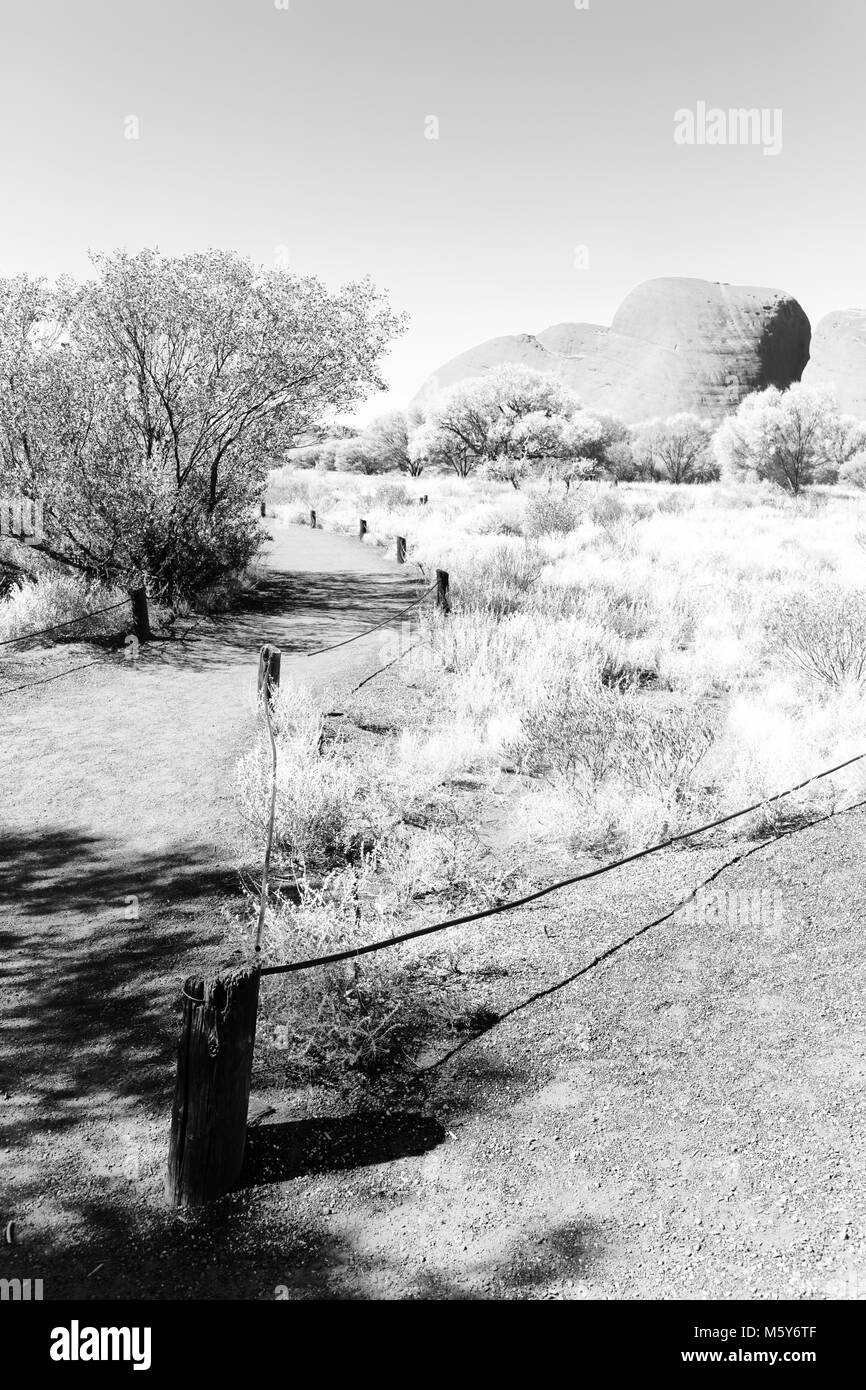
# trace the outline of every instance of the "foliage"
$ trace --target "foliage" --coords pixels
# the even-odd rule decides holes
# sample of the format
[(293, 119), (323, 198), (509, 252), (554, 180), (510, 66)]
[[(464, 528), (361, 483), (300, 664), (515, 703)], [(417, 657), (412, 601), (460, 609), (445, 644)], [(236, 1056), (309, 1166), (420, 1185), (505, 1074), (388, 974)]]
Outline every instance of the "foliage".
[(632, 435), (634, 457), (641, 472), (646, 476), (657, 476), (675, 484), (712, 481), (718, 478), (718, 465), (713, 457), (711, 449), (714, 427), (711, 422), (685, 412), (667, 418), (648, 421), (634, 428)]
[(252, 512), (272, 458), (279, 456), (320, 417), (352, 407), (368, 390), (379, 388), (378, 363), (389, 340), (403, 326), (368, 280), (329, 294), (317, 279), (260, 269), (233, 253), (212, 251), (169, 258), (147, 249), (133, 257), (122, 251), (93, 257), (95, 278), (79, 286), (63, 281), (53, 288), (23, 276), (0, 283), (0, 491), (17, 491), (43, 500), (47, 551), (89, 573), (130, 584), (144, 577), (170, 598), (177, 591), (191, 591), (246, 563), (257, 548), (260, 533)]
[(735, 413), (724, 421), (715, 435), (714, 448), (720, 468), (734, 477), (769, 481), (796, 497), (810, 483), (834, 480), (838, 470), (836, 462), (838, 447), (839, 411), (832, 393), (796, 382), (785, 392), (773, 387), (746, 396)]
[(549, 375), (506, 364), (479, 377), (461, 381), (436, 396), (425, 409), (423, 422), (415, 432), (410, 445), (411, 456), (450, 468), (461, 477), (467, 476), (483, 463), (493, 477), (508, 479), (517, 488), (529, 462), (542, 459), (562, 449), (565, 426), (581, 404), (568, 388)]
[(866, 680), (866, 591), (826, 583), (812, 590), (801, 588), (778, 599), (768, 612), (767, 635), (771, 646), (787, 663), (810, 679), (835, 689), (849, 683), (860, 685)]

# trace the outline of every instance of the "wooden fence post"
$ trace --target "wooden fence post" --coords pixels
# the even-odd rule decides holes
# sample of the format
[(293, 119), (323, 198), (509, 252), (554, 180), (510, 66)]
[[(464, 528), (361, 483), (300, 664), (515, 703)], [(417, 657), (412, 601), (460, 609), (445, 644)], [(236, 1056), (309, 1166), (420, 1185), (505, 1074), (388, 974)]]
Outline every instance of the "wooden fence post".
[(448, 596), (449, 590), (449, 572), (437, 568), (436, 575), (436, 607), (446, 613), (450, 612), (450, 601)]
[(317, 529), (317, 517), (315, 509), (310, 509), (310, 525), (312, 529)]
[(367, 523), (365, 519), (359, 519), (359, 539), (363, 540), (367, 532)]
[(403, 564), (406, 560), (406, 538), (399, 536), (396, 539), (396, 559), (398, 564)]
[(135, 634), (140, 641), (147, 641), (151, 636), (147, 595), (145, 587), (139, 587), (131, 592), (132, 615)]
[(257, 693), (260, 698), (264, 689), (268, 703), (272, 703), (274, 691), (279, 689), (280, 683), (281, 649), (271, 644), (264, 644), (260, 650), (257, 686)]
[(166, 1194), (170, 1205), (175, 1208), (196, 1207), (229, 1192), (240, 1174), (244, 1155), (260, 978), (257, 967), (227, 971), (209, 984), (200, 976), (190, 976), (183, 985), (183, 1019), (179, 1042), (176, 1084), (172, 1110)]

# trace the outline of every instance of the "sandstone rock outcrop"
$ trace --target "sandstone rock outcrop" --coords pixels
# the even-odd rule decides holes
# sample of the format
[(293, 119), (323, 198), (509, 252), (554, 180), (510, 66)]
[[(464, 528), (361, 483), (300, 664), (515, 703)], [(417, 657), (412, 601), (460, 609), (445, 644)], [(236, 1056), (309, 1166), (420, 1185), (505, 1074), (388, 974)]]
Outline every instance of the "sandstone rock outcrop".
[(719, 418), (734, 410), (747, 393), (773, 385), (784, 388), (799, 379), (809, 358), (810, 324), (798, 302), (781, 291), (681, 278), (663, 278), (644, 282), (629, 294), (618, 309), (609, 330), (586, 324), (558, 324), (538, 334), (495, 339), (448, 362), (425, 383), (414, 400), (421, 405), (431, 392), (471, 375), (478, 375), (501, 362), (515, 362), (557, 375), (574, 389), (588, 408), (610, 411), (629, 423), (688, 410), (702, 417)]
[(830, 312), (818, 321), (813, 335), (810, 361), (803, 377), (804, 383), (813, 386), (825, 386), (834, 388), (841, 411), (866, 420), (866, 310), (849, 309)]
[(607, 330), (600, 325), (580, 324), (559, 324), (537, 335), (525, 334), (509, 335), (491, 339), (460, 354), (443, 365), (426, 381), (415, 397), (413, 403), (422, 405), (429, 396), (461, 380), (480, 375), (494, 367), (506, 364), (520, 365), (567, 379), (574, 359), (584, 353)]

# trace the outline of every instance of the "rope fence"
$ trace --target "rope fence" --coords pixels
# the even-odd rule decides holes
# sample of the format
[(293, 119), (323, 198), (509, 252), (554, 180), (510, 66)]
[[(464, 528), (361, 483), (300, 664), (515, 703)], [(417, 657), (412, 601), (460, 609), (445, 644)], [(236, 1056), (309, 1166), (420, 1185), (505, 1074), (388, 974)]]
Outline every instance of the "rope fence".
[(364, 946), (307, 960), (262, 968), (261, 975), (292, 973), (351, 959), (392, 947), (414, 939), (498, 915), (529, 904), (560, 890), (596, 878), (661, 851), (775, 803), (817, 781), (827, 777), (866, 758), (866, 751), (833, 767), (817, 773), (798, 784), (750, 806), (726, 815), (606, 864), (559, 881), (506, 903), (370, 943)]
[[(280, 684), (280, 650), (267, 644), (260, 651), (258, 691), (263, 708), (269, 746), (269, 790), (264, 854), (257, 917), (251, 932), (251, 962), (226, 968), (210, 982), (195, 973), (182, 981), (181, 998), (183, 1012), (171, 1126), (166, 1192), (172, 1207), (198, 1207), (230, 1190), (239, 1175), (244, 1152), (261, 977), (293, 974), (350, 961), (458, 927), (480, 922), (529, 906), (553, 894), (600, 877), (770, 807), (820, 781), (864, 761), (863, 751), (772, 795), (616, 859), (546, 885), (510, 900), (350, 948), (281, 964), (261, 965), (262, 942), (267, 922), (271, 868), (274, 848), (279, 753), (271, 706)], [(725, 868), (795, 831), (791, 829), (731, 858), (663, 915), (633, 930), (626, 938), (612, 944), (571, 975), (543, 989), (494, 1019), (496, 1023), (587, 974), (650, 930), (668, 920)], [(409, 603), (346, 639), (304, 653), (308, 659), (342, 649), (402, 619), (435, 594), (437, 607), (448, 614), (448, 574), (437, 570), (436, 579)], [(143, 590), (113, 605), (0, 641), (0, 647), (12, 647), (120, 609), (132, 601), (134, 627), (149, 636), (146, 600)], [(100, 663), (91, 660), (58, 673), (0, 691), (0, 695), (42, 684)], [(417, 642), (359, 682), (354, 694), (418, 647)], [(396, 561), (406, 563), (406, 538), (398, 537)], [(432, 1065), (437, 1066), (475, 1039), (473, 1035)], [(842, 812), (832, 812), (797, 829), (807, 829)], [(312, 512), (309, 523), (318, 530), (320, 519)], [(364, 540), (367, 524), (361, 523), (358, 536)], [(199, 626), (193, 622), (184, 639)]]
[(0, 646), (5, 646), (27, 641), (91, 619), (116, 610), (131, 602), (131, 598), (126, 598), (116, 603), (101, 609), (95, 610), (47, 627), (35, 630), (10, 638), (0, 640)]
[(433, 593), (437, 591), (437, 585), (433, 584), (418, 597), (400, 611), (391, 614), (379, 622), (344, 640), (306, 653), (306, 657), (312, 657), (328, 653), (346, 646), (381, 629), (390, 623), (401, 618), (418, 606)]
[[(131, 592), (128, 597), (115, 603), (49, 626), (0, 641), (0, 646), (10, 646), (47, 635), (131, 605), (133, 630), (140, 641), (147, 641), (151, 636), (149, 611), (146, 590), (142, 587)], [(102, 663), (95, 660), (76, 665), (48, 676), (0, 689), (0, 697), (57, 680), (77, 672)]]

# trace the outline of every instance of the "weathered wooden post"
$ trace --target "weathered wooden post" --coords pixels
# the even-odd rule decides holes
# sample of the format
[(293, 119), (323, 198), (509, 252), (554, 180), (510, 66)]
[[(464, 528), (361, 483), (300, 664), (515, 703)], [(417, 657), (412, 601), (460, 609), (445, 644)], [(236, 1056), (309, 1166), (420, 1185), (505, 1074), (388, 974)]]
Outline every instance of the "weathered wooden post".
[(317, 518), (315, 509), (310, 509), (310, 525), (312, 529), (317, 529)]
[(363, 540), (367, 532), (367, 521), (363, 518), (359, 520), (359, 539)]
[(145, 587), (139, 587), (131, 592), (132, 615), (135, 634), (140, 641), (148, 641), (151, 636), (147, 595)]
[(208, 984), (201, 976), (187, 977), (183, 987), (183, 1014), (171, 1124), (166, 1194), (173, 1208), (197, 1207), (230, 1191), (240, 1174), (244, 1155), (260, 981), (258, 968), (249, 967), (227, 971)]
[(436, 607), (446, 613), (450, 612), (450, 601), (448, 596), (449, 590), (449, 572), (437, 568), (436, 575)]
[(280, 688), (281, 649), (271, 644), (265, 644), (260, 648), (260, 653), (257, 684), (257, 693), (260, 698), (264, 690), (268, 704), (272, 703), (274, 692)]
[(396, 559), (398, 564), (404, 564), (406, 560), (406, 538), (399, 536), (396, 539)]

